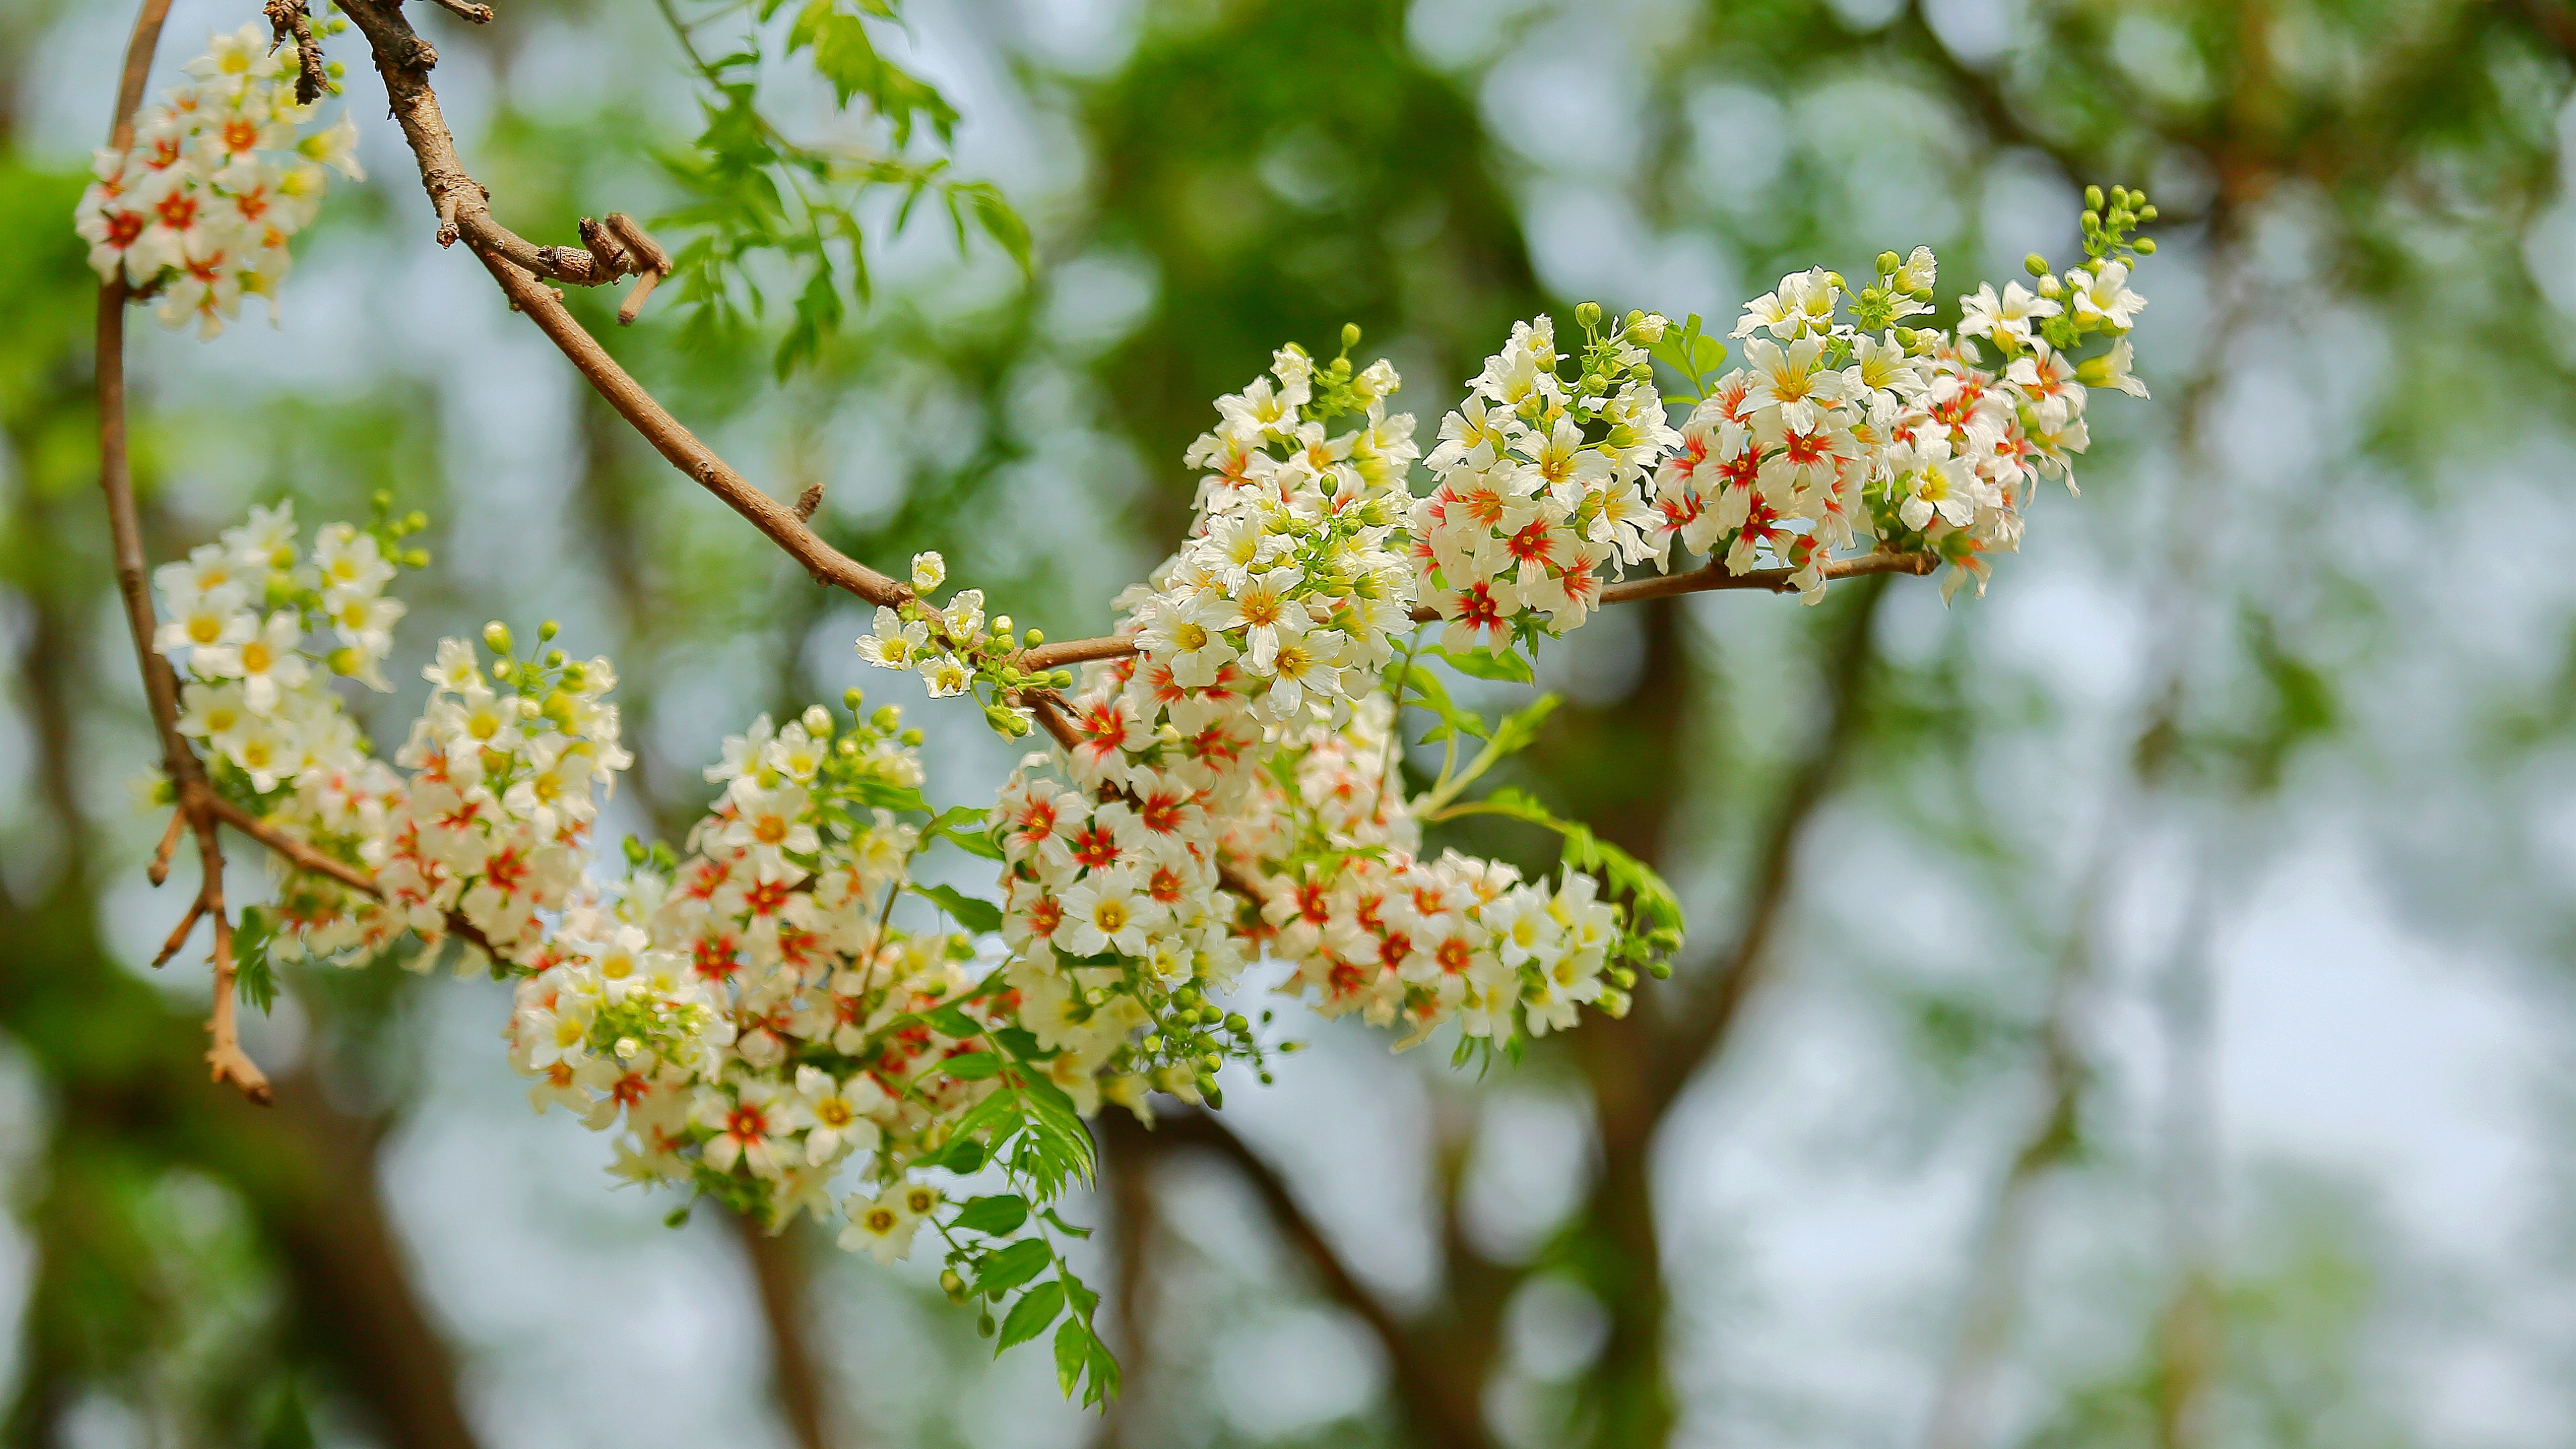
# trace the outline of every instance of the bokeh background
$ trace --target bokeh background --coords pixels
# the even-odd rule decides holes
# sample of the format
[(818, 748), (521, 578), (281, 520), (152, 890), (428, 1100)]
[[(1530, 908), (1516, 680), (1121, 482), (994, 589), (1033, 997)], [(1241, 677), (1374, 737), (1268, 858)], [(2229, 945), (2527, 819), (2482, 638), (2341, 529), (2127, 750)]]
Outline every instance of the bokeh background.
[[(1105, 1418), (1064, 1407), (1037, 1349), (994, 1361), (916, 1263), (892, 1270), (608, 1185), (602, 1140), (529, 1109), (499, 1046), (503, 990), (392, 970), (297, 975), (249, 1043), (282, 1086), (263, 1112), (202, 1080), (203, 965), (145, 966), (181, 902), (142, 878), (159, 822), (134, 803), (152, 748), (108, 573), (88, 395), (91, 288), (68, 224), (130, 19), (106, 0), (0, 0), (0, 694), (0, 1415), (20, 1445), (751, 1446), (2555, 1446), (2576, 1420), (2576, 957), (2575, 211), (2566, 195), (2576, 14), (2559, 0), (1415, 0), (910, 0), (908, 54), (961, 105), (960, 169), (998, 181), (1035, 228), (1034, 275), (928, 226), (879, 240), (874, 302), (806, 373), (775, 384), (764, 344), (682, 347), (667, 314), (607, 339), (690, 422), (781, 498), (823, 481), (827, 535), (880, 565), (933, 545), (1016, 616), (1065, 638), (1107, 625), (1109, 596), (1166, 552), (1191, 495), (1181, 449), (1278, 344), (1359, 322), (1433, 421), (1514, 319), (1586, 299), (1722, 318), (1784, 271), (1934, 243), (1949, 293), (2071, 246), (2085, 180), (2144, 185), (2166, 216), (2138, 346), (2153, 403), (2102, 397), (2080, 499), (2049, 495), (1983, 601), (1907, 579), (1838, 586), (1825, 605), (1718, 595), (1609, 612), (1545, 655), (1542, 684), (1571, 697), (1517, 780), (1664, 868), (1687, 902), (1694, 936), (1674, 982), (1481, 1080), (1346, 1023), (1212, 1121), (1103, 1127), (1104, 1177), (1078, 1205), (1129, 1391)], [(254, 318), (210, 344), (138, 327), (138, 464), (155, 556), (171, 556), (273, 495), (320, 522), (385, 487), (437, 520), (403, 652), (496, 617), (563, 619), (569, 644), (615, 656), (638, 763), (609, 832), (685, 823), (722, 732), (857, 684), (916, 709), (942, 801), (986, 794), (1012, 758), (975, 720), (851, 655), (862, 620), (632, 438), (461, 252), (443, 254), (354, 36), (343, 38), (371, 184), (336, 188), (271, 327)], [(675, 203), (653, 153), (689, 135), (694, 106), (668, 33), (642, 4), (509, 0), (483, 30), (415, 5), (465, 157), (522, 233), (565, 240), (573, 216)], [(160, 78), (250, 5), (180, 0)], [(1500, 832), (1458, 842), (1545, 867), (1543, 842)], [(382, 705), (380, 739), (417, 706), (417, 683)]]

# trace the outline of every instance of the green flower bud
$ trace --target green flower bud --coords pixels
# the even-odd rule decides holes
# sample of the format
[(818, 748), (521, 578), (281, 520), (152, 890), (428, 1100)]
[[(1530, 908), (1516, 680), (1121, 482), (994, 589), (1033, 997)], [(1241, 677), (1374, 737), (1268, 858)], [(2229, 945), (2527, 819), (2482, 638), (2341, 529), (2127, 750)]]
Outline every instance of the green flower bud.
[(549, 641), (556, 637), (560, 630), (560, 623), (550, 618), (541, 622), (538, 633), (540, 643)]
[(510, 630), (503, 622), (497, 620), (486, 623), (482, 632), (482, 638), (487, 647), (497, 654), (508, 655), (512, 648), (512, 638)]
[(375, 510), (379, 513), (389, 513), (393, 499), (391, 492), (386, 490), (378, 490), (371, 497), (371, 502)]
[(2049, 275), (2051, 268), (2047, 259), (2036, 251), (2025, 256), (2024, 263), (2025, 270), (2034, 277), (2041, 277)]
[(1876, 270), (1881, 277), (1893, 275), (1902, 268), (1902, 258), (1893, 249), (1881, 253), (1876, 260)]
[(406, 534), (423, 531), (428, 527), (429, 521), (425, 512), (415, 510), (405, 515), (400, 524), (400, 531)]
[(900, 706), (889, 704), (879, 708), (870, 719), (871, 726), (881, 733), (891, 733), (900, 727), (901, 711)]
[(1362, 330), (1354, 323), (1345, 323), (1341, 331), (1341, 346), (1346, 350), (1357, 346), (1362, 336)]
[(415, 570), (424, 569), (429, 566), (432, 557), (428, 549), (414, 548), (404, 552), (401, 557), (402, 565)]
[(1588, 330), (1597, 327), (1601, 316), (1601, 308), (1597, 302), (1586, 301), (1577, 305), (1575, 312), (1577, 324)]
[(1251, 1025), (1248, 1019), (1238, 1013), (1229, 1015), (1225, 1018), (1224, 1023), (1228, 1030), (1238, 1035), (1244, 1034), (1250, 1031)]
[(2140, 238), (2133, 243), (2133, 249), (2139, 256), (2151, 256), (2156, 252), (2157, 244), (2153, 238)]
[(843, 697), (845, 707), (855, 720), (864, 702), (864, 691), (856, 686), (846, 690)]
[(2102, 189), (2097, 185), (2087, 185), (2084, 193), (2087, 212), (2097, 211), (2104, 205)]
[(490, 672), (495, 681), (505, 681), (511, 678), (515, 670), (513, 661), (506, 657), (495, 662)]
[(905, 729), (899, 737), (902, 744), (908, 747), (917, 747), (922, 744), (924, 737), (923, 732), (917, 728)]

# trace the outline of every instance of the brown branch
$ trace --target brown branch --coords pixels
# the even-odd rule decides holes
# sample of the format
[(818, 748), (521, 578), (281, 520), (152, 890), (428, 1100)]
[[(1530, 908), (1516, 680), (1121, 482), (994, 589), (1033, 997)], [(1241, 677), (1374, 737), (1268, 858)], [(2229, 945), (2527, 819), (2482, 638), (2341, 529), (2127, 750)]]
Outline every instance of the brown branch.
[(435, 0), (441, 7), (474, 24), (480, 25), (489, 23), (496, 17), (492, 7), (486, 4), (472, 3), (468, 0)]
[(1162, 1118), (1149, 1130), (1122, 1111), (1103, 1112), (1095, 1127), (1105, 1136), (1122, 1136), (1133, 1157), (1150, 1151), (1192, 1146), (1207, 1150), (1231, 1167), (1256, 1194), (1274, 1228), (1315, 1274), (1327, 1296), (1359, 1318), (1388, 1354), (1390, 1386), (1409, 1425), (1421, 1441), (1438, 1449), (1488, 1449), (1477, 1385), (1461, 1385), (1426, 1340), (1358, 1280), (1302, 1205), (1280, 1172), (1212, 1114), (1194, 1110)]
[(1828, 666), (1828, 707), (1822, 730), (1789, 781), (1764, 836), (1742, 922), (1735, 939), (1699, 998), (1683, 1011), (1671, 1037), (1648, 1066), (1648, 1092), (1658, 1114), (1676, 1098), (1702, 1060), (1720, 1049), (1765, 970), (1769, 948), (1791, 892), (1799, 844), (1857, 737), (1865, 711), (1868, 681), (1875, 661), (1875, 619), (1886, 590), (1883, 581), (1875, 579), (1858, 590)]
[(266, 0), (264, 12), (273, 30), (272, 52), (291, 38), (295, 41), (298, 64), (296, 99), (299, 105), (311, 105), (318, 101), (326, 88), (327, 76), (318, 42), (312, 31), (306, 0)]
[[(1721, 562), (1713, 561), (1706, 566), (1684, 572), (1617, 583), (1603, 588), (1599, 603), (1606, 606), (1712, 591), (1758, 591), (1782, 593), (1796, 591), (1795, 571), (1784, 568), (1760, 569), (1738, 574), (1727, 571)], [(1080, 639), (1028, 649), (1018, 657), (1019, 668), (1036, 671), (1080, 663), (1128, 657), (1137, 652), (1133, 634)], [(1941, 560), (1930, 554), (1882, 551), (1827, 563), (1820, 572), (1828, 580), (1888, 574), (1927, 575), (1937, 570)], [(1433, 606), (1418, 606), (1409, 615), (1416, 624), (1438, 622), (1442, 617)]]
[[(214, 795), (195, 756), (177, 727), (177, 682), (169, 663), (153, 648), (154, 621), (127, 449), (122, 329), (128, 294), (121, 274), (100, 287), (96, 330), (95, 383), (101, 447), (101, 484), (109, 519), (116, 579), (141, 668), (147, 700), (162, 746), (165, 771), (199, 847), (201, 882), (184, 924), (191, 928), (199, 915), (212, 917), (213, 1004), (207, 1027), (210, 1039), (207, 1061), (214, 1081), (230, 1081), (253, 1102), (267, 1103), (271, 1091), (265, 1076), (240, 1048), (236, 1030), (231, 927), (222, 892), (223, 857), (215, 820), (207, 805)], [(168, 0), (144, 0), (128, 44), (109, 147), (121, 153), (132, 145), (135, 115), (168, 9)], [(184, 944), (186, 930), (172, 939)]]
[(778, 1407), (798, 1449), (829, 1449), (833, 1441), (827, 1422), (830, 1396), (825, 1371), (814, 1351), (811, 1317), (807, 1299), (811, 1270), (797, 1224), (780, 1233), (765, 1229), (742, 1213), (727, 1214), (751, 1267), (754, 1287), (773, 1350), (772, 1379)]

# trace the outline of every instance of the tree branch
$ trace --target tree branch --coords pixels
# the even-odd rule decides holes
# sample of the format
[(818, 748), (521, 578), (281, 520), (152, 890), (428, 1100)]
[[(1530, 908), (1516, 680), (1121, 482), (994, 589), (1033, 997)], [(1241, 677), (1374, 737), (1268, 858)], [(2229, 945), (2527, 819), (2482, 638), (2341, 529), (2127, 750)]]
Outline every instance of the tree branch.
[[(127, 291), (121, 274), (100, 287), (95, 344), (95, 386), (100, 432), (101, 484), (109, 519), (117, 583), (142, 672), (147, 700), (162, 747), (166, 774), (177, 794), (177, 808), (198, 840), (201, 883), (181, 928), (161, 958), (173, 956), (200, 915), (211, 918), (214, 980), (207, 1059), (213, 1081), (232, 1081), (248, 1099), (265, 1104), (271, 1096), (267, 1078), (240, 1048), (236, 1029), (231, 925), (222, 891), (223, 854), (211, 803), (215, 797), (201, 766), (178, 729), (176, 673), (152, 645), (155, 627), (127, 448), (122, 334)], [(121, 153), (132, 145), (135, 118), (170, 0), (143, 0), (127, 49), (108, 148)]]
[(1229, 1166), (1251, 1187), (1280, 1236), (1308, 1263), (1329, 1298), (1360, 1318), (1388, 1355), (1391, 1387), (1407, 1422), (1421, 1441), (1441, 1449), (1486, 1449), (1490, 1442), (1483, 1428), (1477, 1384), (1459, 1389), (1429, 1344), (1355, 1277), (1276, 1168), (1209, 1112), (1194, 1110), (1158, 1119), (1150, 1130), (1122, 1111), (1103, 1112), (1096, 1125), (1103, 1134), (1124, 1137), (1134, 1156), (1186, 1147), (1208, 1150)]
[[(876, 604), (895, 607), (913, 596), (907, 586), (842, 554), (819, 537), (795, 511), (751, 484), (670, 414), (597, 343), (540, 277), (590, 286), (619, 274), (598, 255), (604, 233), (592, 235), (584, 248), (538, 247), (500, 225), (490, 213), (487, 191), (464, 170), (428, 79), (436, 51), (416, 35), (398, 7), (375, 0), (353, 0), (341, 8), (368, 38), (393, 114), (416, 158), (423, 185), (440, 217), (439, 239), (443, 245), (460, 238), (481, 258), (514, 308), (527, 314), (612, 407), (673, 465), (745, 517), (821, 582)], [(615, 254), (648, 277), (668, 270), (668, 257), (637, 259), (631, 241)], [(625, 240), (631, 222), (608, 229)]]
[(1743, 920), (1734, 941), (1699, 998), (1686, 1009), (1666, 1045), (1648, 1066), (1648, 1091), (1658, 1113), (1676, 1097), (1703, 1060), (1721, 1048), (1762, 974), (1770, 945), (1791, 892), (1798, 850), (1807, 826), (1852, 747), (1865, 714), (1867, 686), (1875, 659), (1875, 620), (1886, 589), (1883, 580), (1873, 579), (1858, 589), (1827, 668), (1828, 703), (1823, 729), (1786, 787), (1765, 834)]
[[(1758, 569), (1739, 574), (1728, 572), (1720, 561), (1713, 560), (1705, 566), (1680, 573), (1643, 578), (1609, 585), (1601, 591), (1601, 607), (1711, 591), (1763, 591), (1777, 594), (1796, 591), (1795, 571), (1785, 568)], [(1129, 657), (1137, 651), (1132, 634), (1081, 639), (1027, 649), (1019, 657), (1020, 667), (1034, 672), (1079, 663)], [(1828, 580), (1889, 574), (1928, 575), (1936, 571), (1941, 561), (1931, 554), (1882, 551), (1826, 563), (1820, 573)], [(1432, 623), (1442, 619), (1436, 608), (1420, 605), (1409, 615), (1415, 623)]]

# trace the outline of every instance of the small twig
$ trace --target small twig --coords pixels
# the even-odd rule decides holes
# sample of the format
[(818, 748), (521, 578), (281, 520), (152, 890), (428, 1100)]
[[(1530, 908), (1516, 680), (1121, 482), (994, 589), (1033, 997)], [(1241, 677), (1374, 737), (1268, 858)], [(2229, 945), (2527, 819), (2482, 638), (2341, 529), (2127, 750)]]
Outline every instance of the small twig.
[(435, 0), (441, 7), (477, 25), (489, 23), (496, 17), (491, 5), (472, 3), (468, 0)]
[(798, 520), (809, 522), (822, 504), (825, 496), (825, 485), (818, 481), (807, 486), (800, 494), (794, 509)]
[[(1715, 561), (1706, 566), (1675, 574), (1634, 580), (1604, 587), (1599, 600), (1601, 607), (1709, 591), (1795, 591), (1794, 570), (1777, 568), (1731, 573)], [(1034, 672), (1072, 664), (1128, 657), (1137, 652), (1134, 635), (1118, 635), (1075, 640), (1028, 649), (1019, 657), (1019, 667)], [(1822, 578), (1833, 580), (1881, 574), (1927, 575), (1937, 570), (1941, 560), (1929, 554), (1882, 551), (1827, 563), (1821, 570)], [(1441, 619), (1435, 607), (1425, 606), (1414, 608), (1410, 617), (1419, 624)]]
[(205, 915), (206, 903), (202, 893), (193, 899), (186, 913), (167, 939), (164, 946), (151, 962), (155, 969), (163, 968), (182, 949), (197, 923)]
[(306, 0), (266, 0), (264, 11), (273, 31), (272, 51), (292, 37), (296, 44), (298, 63), (296, 98), (299, 105), (313, 105), (326, 90), (327, 78), (319, 45), (311, 29)]
[(174, 809), (170, 822), (157, 848), (147, 874), (151, 884), (157, 887), (166, 882), (177, 845), (188, 818), (184, 812)]
[(619, 309), (618, 319), (621, 326), (631, 326), (661, 279), (669, 274), (673, 265), (671, 258), (643, 229), (623, 213), (609, 213), (605, 224), (624, 244), (636, 262), (637, 282)]

